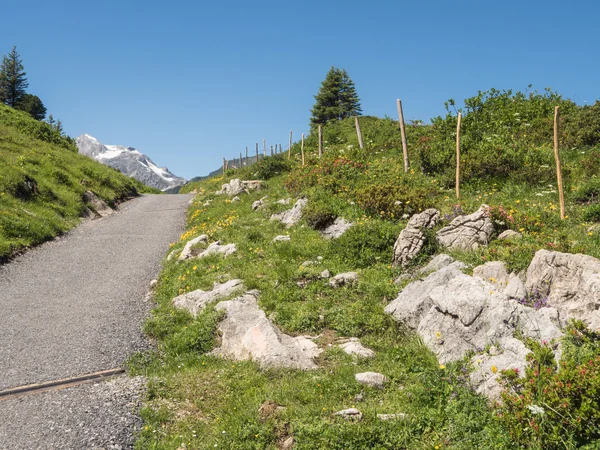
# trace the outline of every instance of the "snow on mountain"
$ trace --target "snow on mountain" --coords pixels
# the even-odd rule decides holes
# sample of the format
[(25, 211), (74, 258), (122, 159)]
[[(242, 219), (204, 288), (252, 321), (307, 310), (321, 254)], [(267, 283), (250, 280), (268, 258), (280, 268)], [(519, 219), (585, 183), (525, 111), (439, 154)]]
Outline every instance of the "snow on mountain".
[(178, 177), (170, 172), (166, 167), (158, 167), (150, 158), (134, 148), (118, 145), (104, 145), (92, 136), (84, 134), (75, 139), (80, 153), (91, 157), (104, 164), (114, 168), (129, 176), (134, 178), (149, 186), (156, 188), (163, 191), (170, 190), (186, 183), (185, 179)]

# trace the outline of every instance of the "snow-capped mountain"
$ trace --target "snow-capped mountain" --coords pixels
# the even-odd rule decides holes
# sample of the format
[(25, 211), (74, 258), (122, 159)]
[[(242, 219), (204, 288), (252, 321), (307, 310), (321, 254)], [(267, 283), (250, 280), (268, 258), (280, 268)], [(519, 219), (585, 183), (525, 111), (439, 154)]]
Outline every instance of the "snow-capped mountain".
[(165, 167), (158, 167), (150, 158), (134, 148), (117, 145), (104, 145), (92, 136), (84, 133), (75, 140), (80, 153), (91, 157), (104, 164), (114, 168), (129, 176), (134, 178), (149, 186), (165, 191), (181, 186), (187, 182), (183, 178), (175, 176)]

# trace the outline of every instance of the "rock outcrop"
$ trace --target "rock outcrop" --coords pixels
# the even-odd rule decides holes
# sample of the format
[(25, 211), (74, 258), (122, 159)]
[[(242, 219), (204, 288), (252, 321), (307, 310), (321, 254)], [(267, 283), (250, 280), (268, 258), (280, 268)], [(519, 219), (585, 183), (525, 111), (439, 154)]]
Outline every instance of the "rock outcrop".
[(363, 346), (357, 338), (350, 338), (349, 340), (339, 345), (339, 348), (343, 350), (346, 354), (362, 358), (371, 358), (375, 356), (375, 352), (367, 347)]
[(197, 290), (176, 297), (172, 300), (172, 304), (177, 308), (187, 310), (195, 317), (208, 304), (217, 300), (228, 296), (244, 288), (242, 280), (234, 279), (221, 284), (217, 283), (214, 283), (213, 289), (209, 291)]
[(296, 224), (301, 220), (302, 216), (302, 211), (308, 202), (307, 198), (301, 198), (293, 205), (292, 209), (284, 211), (284, 212), (272, 215), (270, 219), (273, 220), (277, 220), (284, 224), (288, 228)]
[(220, 241), (217, 241), (210, 244), (207, 248), (197, 255), (197, 258), (203, 258), (207, 256), (216, 254), (220, 254), (224, 257), (228, 256), (237, 251), (237, 246), (234, 244), (230, 244), (222, 245)]
[(570, 254), (543, 250), (539, 250), (535, 255), (527, 271), (526, 287), (529, 293), (547, 298), (546, 304), (555, 308), (560, 312), (562, 316), (581, 320), (593, 330), (600, 330), (600, 260), (593, 257), (581, 254)]
[(106, 217), (114, 213), (114, 210), (111, 208), (101, 199), (94, 193), (88, 190), (83, 195), (83, 200), (98, 217)]
[(437, 239), (442, 246), (453, 249), (466, 250), (473, 250), (483, 245), (488, 245), (494, 230), (493, 224), (489, 216), (487, 205), (483, 205), (474, 213), (469, 215), (456, 217), (448, 226), (443, 228), (437, 232)]
[(226, 316), (218, 328), (221, 334), (221, 347), (214, 352), (219, 355), (237, 360), (254, 360), (263, 368), (272, 368), (281, 367), (306, 370), (318, 368), (313, 360), (321, 351), (316, 344), (306, 337), (292, 337), (281, 332), (266, 316), (264, 312), (259, 308), (257, 300), (259, 294), (255, 290), (229, 301), (225, 301), (217, 304), (216, 309), (226, 312)]
[(188, 259), (192, 257), (192, 251), (195, 246), (201, 243), (208, 243), (208, 236), (204, 234), (188, 241), (185, 245), (182, 251), (179, 256), (178, 260), (181, 261)]
[(342, 273), (337, 275), (330, 279), (329, 285), (334, 288), (338, 288), (344, 286), (350, 286), (354, 284), (358, 281), (358, 273), (354, 272), (348, 272)]
[(425, 242), (425, 235), (422, 229), (429, 229), (434, 227), (440, 219), (440, 214), (438, 210), (432, 208), (426, 210), (421, 213), (413, 215), (405, 228), (400, 234), (394, 246), (392, 263), (395, 265), (406, 266), (410, 260), (416, 256), (422, 248)]
[(327, 239), (334, 239), (338, 238), (344, 234), (351, 226), (352, 228), (353, 223), (347, 221), (343, 218), (337, 217), (333, 223), (321, 231), (321, 234)]
[(237, 196), (243, 193), (247, 193), (251, 191), (261, 189), (262, 182), (258, 180), (244, 181), (237, 179), (232, 179), (229, 183), (223, 184), (221, 189), (215, 193), (218, 195), (227, 195), (231, 197)]

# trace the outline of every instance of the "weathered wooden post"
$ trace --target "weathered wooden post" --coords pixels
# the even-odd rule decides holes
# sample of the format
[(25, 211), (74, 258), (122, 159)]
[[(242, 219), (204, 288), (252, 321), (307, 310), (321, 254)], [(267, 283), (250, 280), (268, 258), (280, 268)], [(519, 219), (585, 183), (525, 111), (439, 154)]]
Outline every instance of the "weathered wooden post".
[(321, 158), (322, 156), (322, 142), (323, 144), (322, 137), (322, 125), (319, 124), (318, 127), (318, 157)]
[(226, 159), (224, 156), (223, 161), (223, 176), (225, 175), (226, 169)]
[(273, 150), (273, 146), (270, 146), (270, 155), (273, 156), (274, 154)]
[(560, 216), (561, 220), (565, 220), (565, 205), (563, 185), (562, 174), (562, 169), (560, 160), (559, 149), (559, 106), (556, 106), (554, 116), (554, 149), (556, 165), (557, 177), (557, 186), (559, 195), (560, 211)]
[(456, 198), (459, 199), (460, 197), (460, 134), (462, 114), (458, 113), (457, 129), (456, 134)]
[(288, 156), (288, 160), (292, 159), (291, 158), (292, 139), (292, 130), (290, 131), (289, 140)]
[(301, 149), (302, 167), (304, 167), (305, 163), (304, 146), (304, 138), (305, 136), (303, 132), (302, 134)]
[(245, 164), (243, 165), (248, 166), (248, 147), (246, 147), (246, 151)]
[(405, 173), (409, 172), (409, 161), (408, 156), (406, 136), (405, 129), (405, 124), (403, 114), (402, 104), (400, 99), (397, 99), (397, 106), (399, 118), (400, 127), (402, 144), (403, 149), (404, 167)]
[(267, 156), (266, 141), (267, 140), (263, 139), (263, 148), (265, 158)]
[(282, 152), (282, 146), (283, 145), (279, 144), (279, 154), (283, 153)]
[(363, 140), (360, 126), (358, 116), (355, 116), (355, 125), (358, 138), (359, 145), (360, 149), (363, 149)]
[(260, 162), (259, 161), (259, 145), (260, 144), (256, 143), (256, 163)]

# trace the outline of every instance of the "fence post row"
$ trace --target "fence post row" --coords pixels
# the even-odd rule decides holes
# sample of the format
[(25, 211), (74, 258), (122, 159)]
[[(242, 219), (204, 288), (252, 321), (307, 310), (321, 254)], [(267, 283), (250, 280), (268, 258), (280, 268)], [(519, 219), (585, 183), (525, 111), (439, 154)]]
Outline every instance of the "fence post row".
[(401, 135), (402, 144), (404, 161), (404, 169), (406, 174), (409, 170), (409, 160), (408, 156), (406, 136), (405, 129), (405, 124), (403, 114), (402, 104), (400, 99), (397, 99), (397, 105)]

